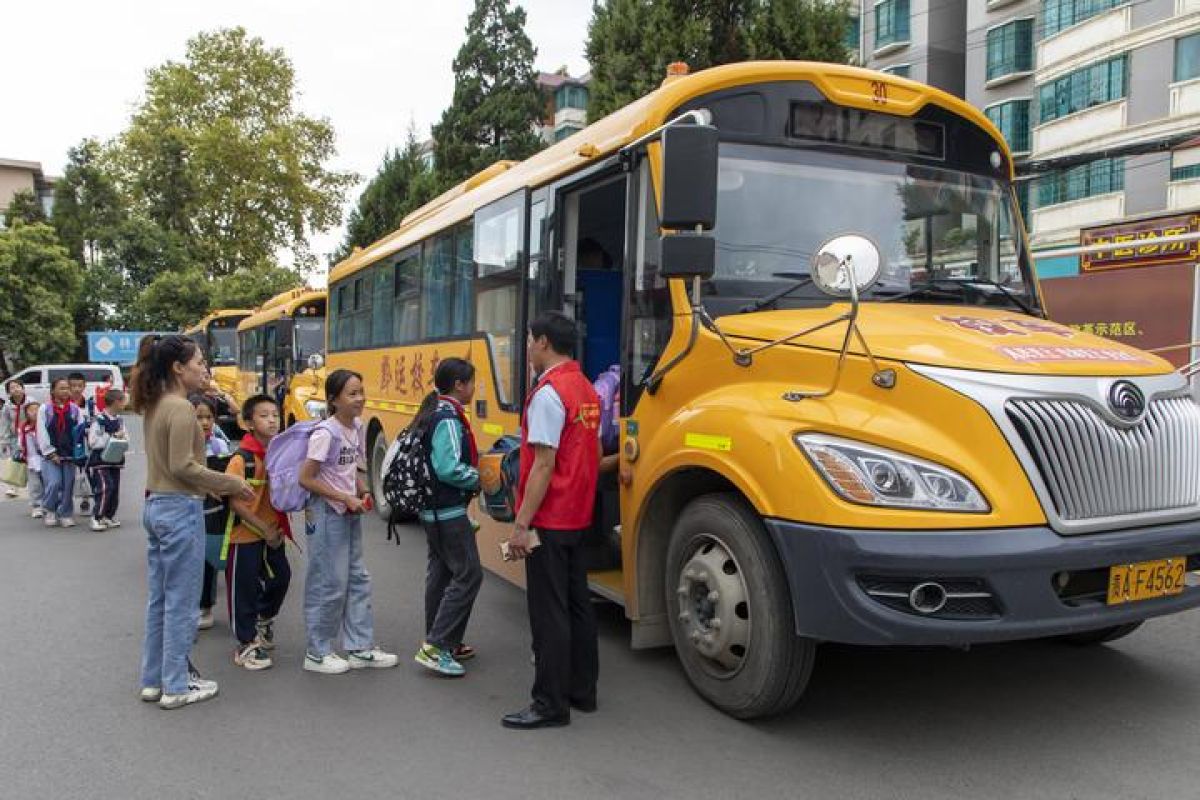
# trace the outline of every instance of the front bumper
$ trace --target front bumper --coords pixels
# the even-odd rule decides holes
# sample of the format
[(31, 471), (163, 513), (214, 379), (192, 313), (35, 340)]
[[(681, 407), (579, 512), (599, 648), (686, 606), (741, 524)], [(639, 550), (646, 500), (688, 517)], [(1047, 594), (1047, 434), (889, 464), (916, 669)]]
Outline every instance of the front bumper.
[[(1187, 588), (1179, 595), (1108, 606), (1100, 599), (1076, 604), (1064, 600), (1055, 586), (1055, 576), (1060, 572), (1100, 575), (1110, 566), (1188, 555), (1193, 570), (1200, 554), (1200, 520), (1096, 534), (1062, 537), (1047, 527), (982, 530), (918, 531), (835, 529), (770, 519), (765, 521), (785, 567), (798, 634), (820, 640), (863, 645), (961, 645), (1052, 636), (1139, 621), (1200, 606), (1200, 580), (1189, 572)], [(867, 592), (890, 581), (929, 580), (977, 584), (991, 594), (994, 614), (948, 618), (905, 611)]]

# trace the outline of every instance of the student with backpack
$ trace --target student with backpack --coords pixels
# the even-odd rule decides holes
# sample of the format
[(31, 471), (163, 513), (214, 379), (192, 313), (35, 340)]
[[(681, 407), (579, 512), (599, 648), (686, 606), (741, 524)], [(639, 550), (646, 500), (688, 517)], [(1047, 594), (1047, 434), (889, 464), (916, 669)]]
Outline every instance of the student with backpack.
[[(362, 375), (342, 368), (329, 374), (324, 385), (330, 417), (310, 429), (295, 426), (275, 442), (291, 441), (306, 430), (312, 430), (298, 477), (299, 486), (311, 494), (305, 510), (308, 560), (304, 600), (307, 642), (304, 670), (327, 674), (341, 674), (351, 669), (395, 667), (399, 658), (375, 646), (370, 577), (363, 564), (362, 513), (370, 508), (370, 495), (358, 473), (365, 460), (365, 436), (360, 418), (366, 401)], [(348, 657), (344, 658), (334, 652), (339, 632)], [(273, 466), (275, 447), (268, 454), (268, 465), (273, 483), (276, 472)], [(287, 512), (289, 505), (276, 502), (276, 507)]]
[[(214, 624), (213, 609), (217, 594), (216, 588), (218, 569), (224, 565), (218, 554), (223, 544), (229, 505), (229, 499), (206, 495), (203, 508), (206, 537), (206, 554), (200, 600), (199, 630), (210, 630)], [(231, 450), (228, 440), (217, 424), (217, 409), (209, 394), (193, 393), (187, 398), (195, 410), (195, 416), (204, 436), (205, 460), (207, 469), (219, 472), (226, 472)], [(209, 552), (215, 549), (217, 554)]]
[(147, 465), (147, 480), (143, 519), (147, 534), (147, 592), (146, 630), (141, 665), (141, 699), (169, 710), (210, 699), (218, 694), (217, 682), (205, 680), (190, 667), (189, 655), (196, 635), (198, 615), (196, 592), (202, 576), (205, 542), (204, 538), (203, 497), (210, 494), (253, 500), (254, 492), (244, 479), (212, 471), (205, 467), (204, 437), (187, 396), (203, 387), (208, 375), (203, 355), (193, 340), (176, 335), (144, 337), (131, 380), (134, 410), (145, 415), (144, 431)]
[[(23, 424), (26, 396), (23, 384), (19, 380), (11, 379), (4, 384), (8, 397), (8, 402), (0, 406), (0, 460), (12, 459), (17, 461), (21, 445), (19, 432)], [(18, 497), (18, 486), (5, 484), (5, 496), (11, 498)]]
[(32, 519), (43, 519), (45, 515), (43, 504), (44, 485), (42, 476), (43, 461), (37, 441), (37, 426), (40, 403), (30, 402), (23, 407), (24, 418), (19, 428), (19, 453), (27, 467), (27, 485)]
[(70, 388), (66, 378), (58, 378), (51, 383), (51, 400), (43, 405), (38, 417), (37, 437), (40, 454), (43, 460), (44, 497), (43, 502), (46, 513), (43, 520), (46, 527), (74, 527), (74, 486), (79, 463), (86, 455), (86, 447), (82, 440), (84, 428), (83, 413), (70, 399)]
[(273, 666), (269, 651), (274, 649), (273, 621), (283, 604), (290, 582), (291, 572), (284, 548), (284, 537), (292, 537), (288, 517), (271, 506), (271, 491), (266, 464), (267, 447), (280, 430), (279, 406), (271, 397), (261, 394), (250, 397), (243, 405), (240, 416), (248, 430), (228, 463), (227, 473), (238, 476), (253, 475), (248, 480), (255, 489), (255, 499), (249, 502), (233, 500), (234, 523), (228, 537), (229, 544), (226, 565), (227, 602), (231, 625), (238, 643), (233, 663), (250, 671), (262, 670)]
[(473, 657), (474, 650), (462, 641), (483, 578), (474, 526), (466, 510), (471, 497), (479, 491), (478, 448), (465, 411), (475, 393), (475, 367), (464, 359), (452, 357), (440, 361), (434, 376), (435, 388), (424, 399), (409, 428), (420, 433), (423, 455), (428, 465), (429, 486), (425, 487), (426, 503), (418, 515), (428, 539), (428, 557), (425, 590), (425, 639), (414, 660), (428, 669), (454, 678), (465, 674), (461, 661)]
[[(67, 377), (70, 390), (70, 402), (78, 408), (81, 416), (80, 424), (83, 430), (82, 435), (85, 439), (96, 411), (94, 398), (86, 398), (87, 377), (81, 372), (73, 371)], [(80, 511), (85, 514), (89, 513), (93, 491), (87, 463), (88, 459), (86, 449), (81, 458), (76, 461), (77, 472), (73, 488), (72, 507), (73, 512), (75, 498), (80, 499)]]
[(124, 423), (120, 415), (125, 403), (124, 391), (109, 389), (105, 399), (105, 410), (97, 413), (92, 420), (87, 433), (89, 452), (88, 469), (95, 494), (93, 505), (93, 518), (90, 526), (92, 531), (99, 532), (118, 527), (122, 524), (116, 516), (119, 502), (120, 476), (125, 463), (125, 454), (128, 444)]

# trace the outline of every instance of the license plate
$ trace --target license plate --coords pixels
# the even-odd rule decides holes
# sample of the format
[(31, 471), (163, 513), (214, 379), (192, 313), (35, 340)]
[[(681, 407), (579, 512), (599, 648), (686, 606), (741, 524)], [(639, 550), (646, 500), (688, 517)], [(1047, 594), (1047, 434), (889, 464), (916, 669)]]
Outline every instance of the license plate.
[(1185, 589), (1186, 557), (1171, 558), (1110, 567), (1107, 601), (1108, 605), (1113, 605), (1179, 594)]

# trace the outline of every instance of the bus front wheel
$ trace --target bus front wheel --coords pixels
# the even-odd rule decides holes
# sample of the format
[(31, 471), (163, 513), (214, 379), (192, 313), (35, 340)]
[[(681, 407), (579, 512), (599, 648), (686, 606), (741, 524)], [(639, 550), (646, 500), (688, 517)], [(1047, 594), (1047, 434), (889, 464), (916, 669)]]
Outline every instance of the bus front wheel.
[(375, 510), (382, 519), (386, 520), (390, 519), (391, 509), (387, 503), (383, 490), (383, 466), (389, 442), (381, 429), (374, 438), (371, 453), (369, 471), (369, 486)]
[(789, 592), (784, 572), (759, 518), (735, 494), (716, 494), (699, 497), (687, 505), (674, 527), (667, 554), (666, 603), (675, 648), (687, 677), (699, 694), (716, 707), (736, 718), (749, 719), (785, 712), (797, 702), (809, 681), (815, 657), (816, 642), (795, 635)]

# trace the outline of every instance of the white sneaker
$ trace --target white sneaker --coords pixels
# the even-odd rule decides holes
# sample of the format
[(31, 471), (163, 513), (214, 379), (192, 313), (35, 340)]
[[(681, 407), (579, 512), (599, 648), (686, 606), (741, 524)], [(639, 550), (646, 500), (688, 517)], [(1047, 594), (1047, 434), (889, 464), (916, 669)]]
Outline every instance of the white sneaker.
[(59, 520), (59, 526), (63, 528), (70, 528), (75, 527), (76, 523), (74, 519), (70, 517), (66, 517)]
[(249, 671), (257, 671), (270, 668), (273, 664), (271, 657), (255, 641), (244, 645), (236, 651), (233, 660), (235, 665), (242, 667)]
[(192, 674), (189, 679), (186, 693), (173, 695), (163, 693), (158, 701), (160, 708), (166, 710), (176, 709), (188, 705), (208, 700), (218, 695), (218, 684), (214, 681), (206, 680)]
[(45, 510), (39, 507), (34, 507), (31, 511), (31, 518), (36, 519), (41, 519), (45, 517)]
[(346, 660), (335, 653), (330, 653), (319, 660), (306, 652), (303, 666), (303, 670), (325, 674), (341, 674), (351, 670), (351, 665)]
[(108, 526), (100, 519), (93, 518), (90, 522), (90, 530), (97, 532), (102, 532), (106, 530)]
[(140, 692), (140, 700), (149, 703), (155, 703), (159, 701), (162, 696), (162, 689), (157, 687), (143, 687)]
[(44, 525), (47, 527), (58, 527), (58, 520), (57, 516), (53, 513), (46, 513), (43, 519)]
[(6, 497), (10, 498), (14, 498), (18, 496), (18, 490), (12, 487), (8, 487), (5, 492)]
[(198, 629), (204, 630), (211, 629), (214, 625), (214, 615), (211, 608), (201, 609), (198, 624)]
[(116, 518), (110, 518), (105, 521), (108, 528), (117, 528), (121, 527), (121, 521)]
[(377, 647), (366, 650), (349, 652), (347, 658), (350, 669), (374, 668), (379, 669), (395, 667), (398, 663), (398, 656), (384, 651)]

